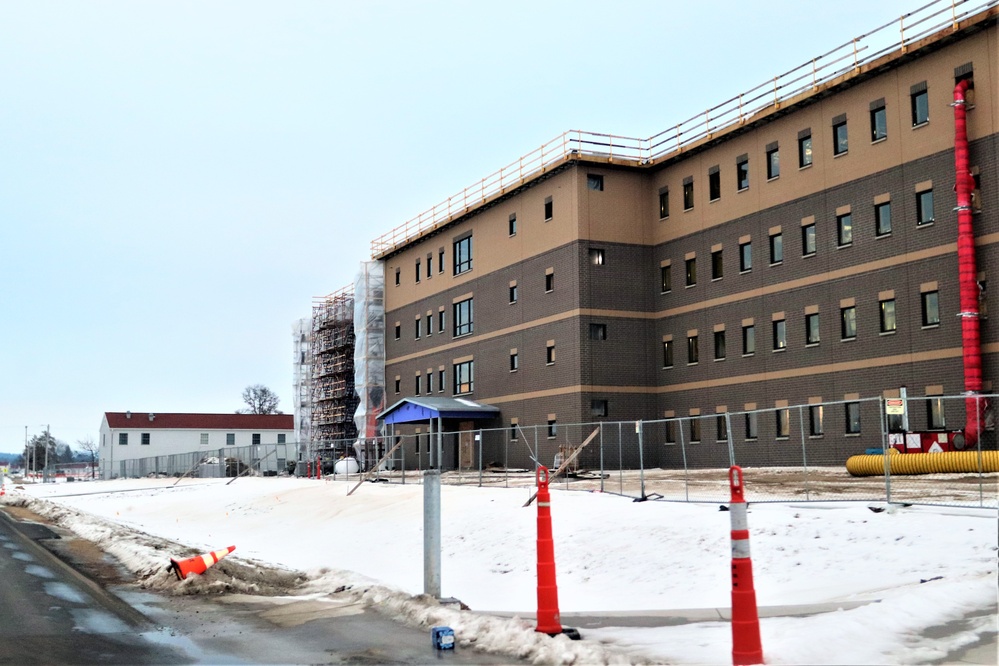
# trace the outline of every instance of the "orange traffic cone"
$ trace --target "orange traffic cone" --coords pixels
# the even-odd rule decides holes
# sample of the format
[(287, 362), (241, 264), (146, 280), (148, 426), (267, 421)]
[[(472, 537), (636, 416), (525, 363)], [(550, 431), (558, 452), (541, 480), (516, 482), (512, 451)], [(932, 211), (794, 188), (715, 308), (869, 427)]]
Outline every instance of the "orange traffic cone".
[(729, 470), (731, 495), (730, 511), (732, 555), (732, 617), (731, 621), (733, 642), (732, 656), (734, 666), (741, 666), (764, 663), (761, 641), (757, 603), (754, 589), (746, 504), (743, 492), (743, 476), (741, 467), (733, 466)]
[(198, 556), (181, 560), (171, 559), (170, 569), (174, 571), (179, 580), (184, 580), (189, 574), (202, 574), (211, 566), (227, 555), (235, 550), (235, 546), (230, 546), (226, 549), (212, 552)]
[(549, 470), (541, 465), (536, 472), (538, 489), (537, 494), (538, 515), (537, 522), (537, 573), (538, 577), (537, 594), (538, 604), (536, 632), (545, 633), (551, 636), (563, 634), (574, 640), (581, 639), (578, 630), (571, 628), (563, 628), (560, 622), (551, 521), (551, 500), (549, 490)]

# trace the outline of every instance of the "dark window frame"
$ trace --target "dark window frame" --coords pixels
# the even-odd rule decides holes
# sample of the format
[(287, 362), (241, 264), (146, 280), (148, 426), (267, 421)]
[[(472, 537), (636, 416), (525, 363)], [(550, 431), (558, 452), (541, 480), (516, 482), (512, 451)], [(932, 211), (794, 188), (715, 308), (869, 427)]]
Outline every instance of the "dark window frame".
[(466, 336), (474, 333), (474, 296), (452, 304), (452, 336), (455, 338)]
[(837, 247), (846, 247), (853, 244), (853, 235), (852, 212), (836, 215), (837, 235)]
[(921, 301), (921, 315), (922, 327), (926, 328), (931, 327), (936, 327), (940, 325), (940, 321), (939, 294), (938, 290), (929, 290), (921, 293), (920, 299)]
[(805, 331), (806, 345), (819, 345), (821, 340), (820, 329), (820, 322), (819, 313), (811, 313), (805, 315)]
[(887, 201), (875, 205), (875, 231), (876, 237), (883, 237), (891, 235), (892, 231), (891, 208), (891, 202)]
[(453, 241), (453, 275), (457, 276), (473, 270), (473, 256), (472, 235), (470, 234)]
[(746, 357), (755, 355), (756, 344), (755, 335), (755, 324), (750, 324), (742, 326), (742, 356)]

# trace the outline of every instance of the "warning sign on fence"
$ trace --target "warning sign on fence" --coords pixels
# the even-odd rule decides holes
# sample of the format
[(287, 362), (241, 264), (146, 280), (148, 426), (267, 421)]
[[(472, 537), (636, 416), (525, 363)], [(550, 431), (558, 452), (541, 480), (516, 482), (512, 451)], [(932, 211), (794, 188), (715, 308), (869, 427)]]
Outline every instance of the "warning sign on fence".
[(886, 399), (885, 406), (886, 404), (886, 414), (891, 415), (903, 415), (905, 412), (905, 401), (901, 399)]

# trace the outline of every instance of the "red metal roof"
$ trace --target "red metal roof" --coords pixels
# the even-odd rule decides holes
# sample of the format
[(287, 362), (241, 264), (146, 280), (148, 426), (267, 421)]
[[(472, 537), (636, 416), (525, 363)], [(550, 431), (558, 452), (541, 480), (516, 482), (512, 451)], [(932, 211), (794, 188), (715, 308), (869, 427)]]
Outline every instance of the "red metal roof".
[(294, 417), (290, 414), (273, 414), (267, 415), (251, 414), (157, 413), (151, 413), (145, 412), (131, 412), (130, 419), (125, 412), (106, 412), (105, 417), (110, 428), (117, 429), (191, 429), (216, 430), (294, 430)]

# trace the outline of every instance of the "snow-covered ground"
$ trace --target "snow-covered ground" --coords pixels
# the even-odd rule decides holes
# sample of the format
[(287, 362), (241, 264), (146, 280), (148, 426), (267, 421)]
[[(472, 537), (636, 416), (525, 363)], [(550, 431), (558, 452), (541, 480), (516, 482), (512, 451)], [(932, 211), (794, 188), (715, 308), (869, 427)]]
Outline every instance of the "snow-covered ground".
[[(343, 587), (409, 621), (454, 626), (460, 642), (529, 658), (538, 663), (624, 663), (731, 664), (731, 628), (725, 621), (708, 621), (658, 628), (607, 628), (586, 630), (580, 643), (534, 634), (531, 621), (462, 612), (419, 596), (423, 589), (422, 486), (366, 483), (348, 498), (350, 483), (284, 478), (242, 478), (227, 486), (226, 480), (152, 479), (23, 486), (2, 501), (27, 501), (30, 508), (96, 542), (153, 585), (169, 583), (161, 568), (182, 544), (202, 553), (235, 544), (232, 560), (258, 568), (276, 567), (303, 572), (306, 583), (295, 591), (324, 597)], [(756, 595), (760, 608), (792, 604), (831, 604), (829, 612), (803, 617), (763, 617), (759, 623), (767, 664), (892, 664), (932, 662), (996, 629), (998, 527), (996, 510), (896, 506), (875, 514), (865, 502), (752, 504), (752, 476), (747, 472), (747, 493)], [(552, 515), (560, 611), (564, 613), (728, 608), (731, 590), (730, 518), (718, 505), (634, 501), (614, 495), (552, 489)], [(536, 505), (524, 509), (529, 489), (442, 487), (442, 594), (462, 601), (473, 610), (532, 615), (536, 608)], [(925, 630), (969, 617), (974, 618), (942, 640), (925, 635)]]

